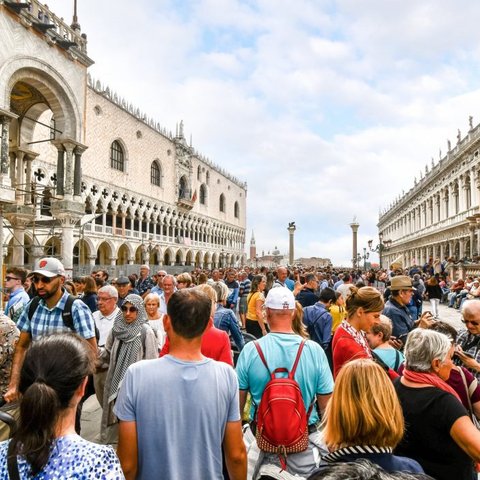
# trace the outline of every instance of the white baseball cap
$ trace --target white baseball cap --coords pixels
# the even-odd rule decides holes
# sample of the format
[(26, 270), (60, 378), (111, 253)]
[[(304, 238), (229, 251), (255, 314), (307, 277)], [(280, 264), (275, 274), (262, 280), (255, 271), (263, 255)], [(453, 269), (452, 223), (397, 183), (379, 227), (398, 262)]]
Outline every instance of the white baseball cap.
[(32, 273), (37, 273), (46, 277), (52, 278), (56, 276), (64, 276), (66, 275), (64, 267), (62, 263), (58, 259), (51, 257), (46, 257), (41, 259), (40, 259), (35, 263), (35, 267)]
[(266, 298), (265, 305), (268, 308), (278, 310), (291, 310), (295, 309), (295, 299), (293, 294), (288, 288), (284, 287), (275, 287), (270, 290)]

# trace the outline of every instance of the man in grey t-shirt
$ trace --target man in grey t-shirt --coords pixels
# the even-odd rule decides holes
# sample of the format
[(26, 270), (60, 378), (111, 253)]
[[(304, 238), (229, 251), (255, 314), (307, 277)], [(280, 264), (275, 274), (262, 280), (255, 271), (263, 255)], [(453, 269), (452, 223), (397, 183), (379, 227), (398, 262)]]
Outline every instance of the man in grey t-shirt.
[(201, 338), (210, 318), (211, 301), (204, 293), (196, 289), (183, 289), (173, 294), (168, 303), (168, 315), (164, 317), (164, 325), (170, 341), (170, 353), (159, 359), (142, 361), (129, 367), (122, 384), (114, 410), (120, 421), (119, 432), (118, 454), (127, 480), (159, 478), (181, 480), (190, 478), (223, 480), (222, 465), (222, 445), (224, 452), (226, 466), (231, 480), (245, 479), (247, 472), (246, 450), (243, 441), (239, 408), (238, 383), (235, 372), (229, 365), (206, 358), (201, 353)]

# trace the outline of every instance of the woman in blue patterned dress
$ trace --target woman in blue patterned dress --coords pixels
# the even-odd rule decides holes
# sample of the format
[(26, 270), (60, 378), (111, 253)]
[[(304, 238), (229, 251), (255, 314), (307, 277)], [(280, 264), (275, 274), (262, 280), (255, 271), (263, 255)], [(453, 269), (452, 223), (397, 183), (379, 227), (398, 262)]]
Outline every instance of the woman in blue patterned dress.
[(33, 343), (27, 351), (21, 372), (19, 390), (22, 395), (20, 403), (20, 416), (17, 429), (11, 440), (0, 443), (0, 480), (9, 478), (8, 473), (7, 456), (14, 459), (10, 469), (18, 470), (20, 479), (64, 479), (68, 478), (122, 480), (124, 476), (114, 450), (110, 447), (91, 443), (78, 436), (75, 431), (75, 415), (78, 404), (84, 393), (88, 377), (94, 370), (95, 356), (87, 342), (74, 334), (55, 334), (41, 339)]

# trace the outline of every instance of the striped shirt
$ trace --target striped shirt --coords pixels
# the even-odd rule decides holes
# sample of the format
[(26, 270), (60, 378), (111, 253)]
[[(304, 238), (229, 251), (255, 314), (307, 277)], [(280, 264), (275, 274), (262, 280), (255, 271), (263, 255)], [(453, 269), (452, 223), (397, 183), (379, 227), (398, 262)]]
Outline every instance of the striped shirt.
[(240, 296), (245, 296), (245, 297), (250, 293), (251, 287), (251, 283), (250, 279), (246, 278), (244, 281), (240, 282)]
[[(65, 291), (57, 304), (51, 310), (46, 306), (45, 301), (41, 299), (31, 321), (28, 316), (30, 302), (25, 307), (19, 319), (17, 326), (20, 331), (29, 333), (34, 341), (43, 336), (54, 333), (71, 332), (70, 328), (63, 323), (62, 315), (69, 293)], [(95, 337), (95, 331), (94, 322), (91, 311), (86, 304), (81, 301), (74, 301), (72, 305), (72, 316), (75, 332), (84, 338), (89, 339)]]

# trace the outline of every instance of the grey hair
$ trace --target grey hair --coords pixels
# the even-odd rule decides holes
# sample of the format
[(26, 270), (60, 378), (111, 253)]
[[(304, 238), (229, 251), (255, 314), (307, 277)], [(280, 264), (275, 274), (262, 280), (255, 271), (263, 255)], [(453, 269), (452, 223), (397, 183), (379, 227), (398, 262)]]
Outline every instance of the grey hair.
[(161, 302), (160, 297), (157, 293), (150, 293), (146, 295), (144, 299), (144, 304), (146, 305), (147, 302), (152, 301), (156, 301), (159, 306)]
[(172, 274), (167, 274), (164, 278), (164, 280), (168, 278), (171, 279), (172, 279), (173, 285), (175, 288), (177, 284), (177, 281), (175, 277), (176, 276), (170, 275)]
[(387, 472), (379, 466), (365, 459), (361, 459), (354, 462), (336, 462), (321, 466), (318, 470), (308, 477), (308, 480), (348, 480), (352, 479), (361, 480), (434, 480), (426, 474), (414, 474), (406, 472)]
[(467, 311), (471, 315), (479, 314), (480, 312), (479, 305), (480, 307), (480, 302), (477, 301), (479, 300), (468, 300), (464, 301), (461, 308), (461, 313), (463, 317)]
[(404, 353), (406, 361), (406, 369), (419, 372), (428, 372), (432, 370), (432, 362), (437, 359), (444, 361), (452, 345), (447, 336), (432, 330), (417, 328), (408, 335), (405, 347)]
[(97, 290), (97, 294), (102, 293), (107, 293), (110, 297), (118, 299), (118, 292), (116, 288), (111, 285), (106, 285)]
[(217, 302), (220, 303), (220, 302), (227, 301), (226, 300), (228, 296), (229, 290), (227, 286), (224, 282), (221, 282), (217, 281), (212, 284), (212, 288), (215, 290), (217, 298)]

